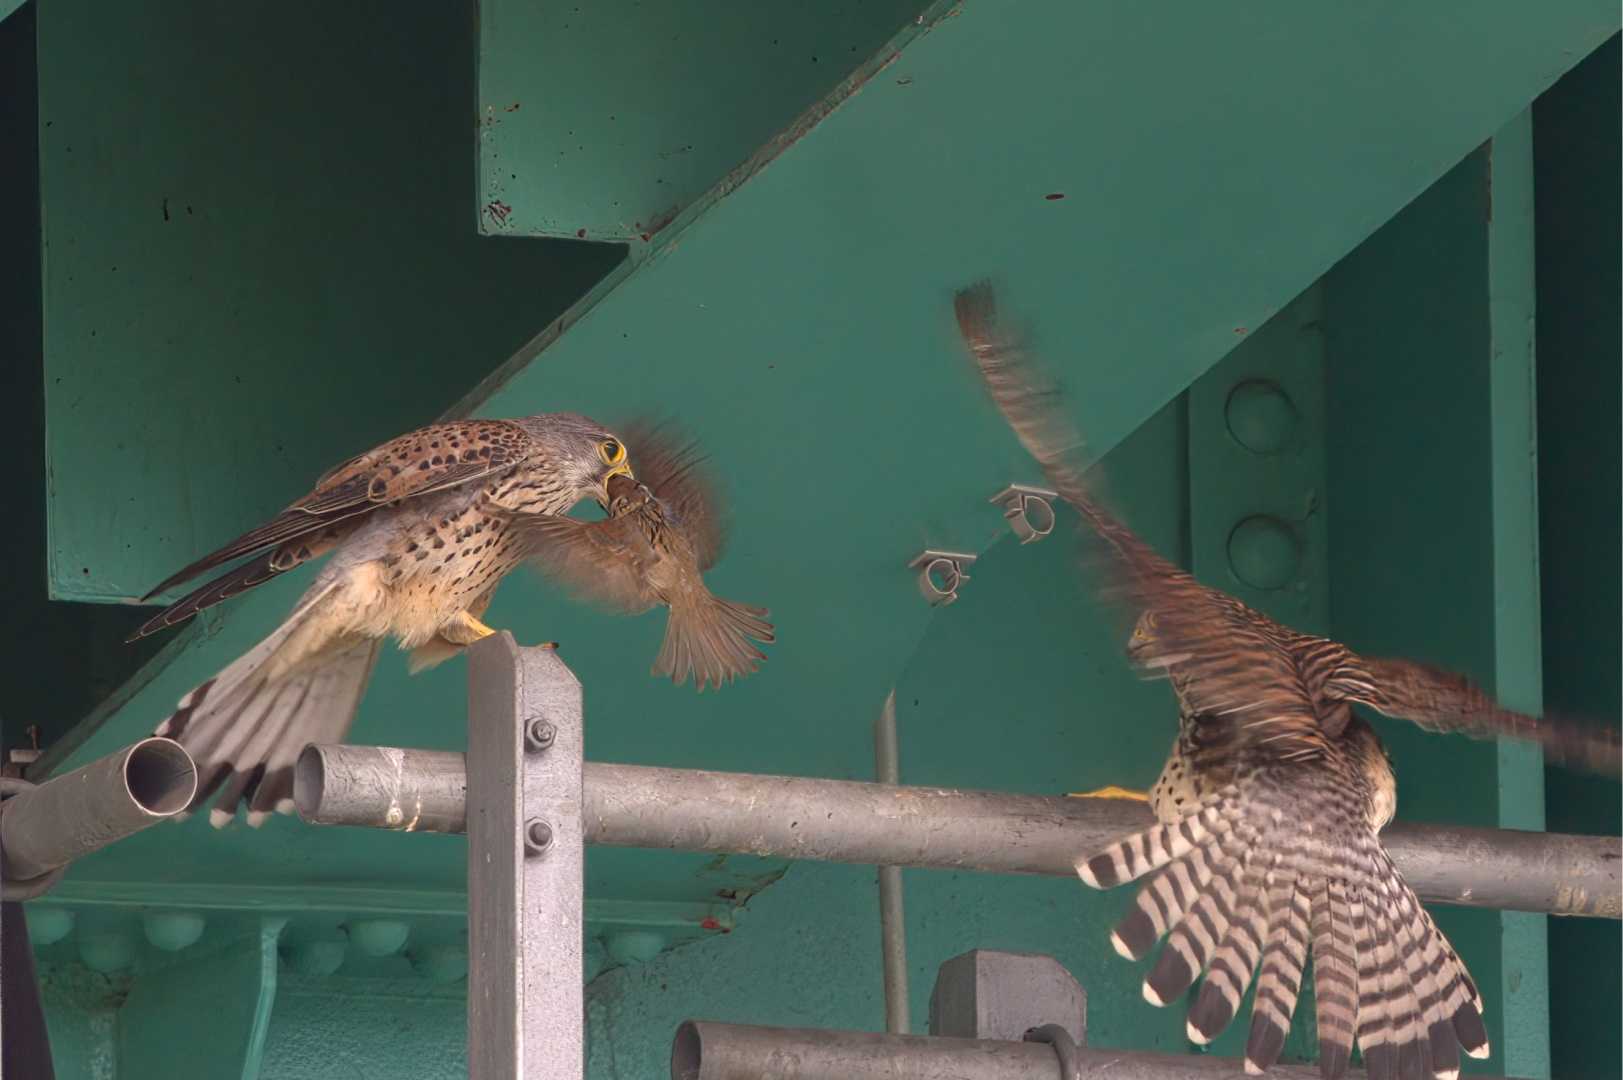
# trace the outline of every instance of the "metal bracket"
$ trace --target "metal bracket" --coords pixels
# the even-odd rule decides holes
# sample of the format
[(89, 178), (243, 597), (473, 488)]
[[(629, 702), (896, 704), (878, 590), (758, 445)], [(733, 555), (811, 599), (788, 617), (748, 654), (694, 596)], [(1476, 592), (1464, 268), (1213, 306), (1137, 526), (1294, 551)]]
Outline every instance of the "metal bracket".
[(520, 649), (505, 631), (471, 646), (466, 800), (469, 924), (468, 1057), (470, 1080), (577, 1080), (585, 1074), (583, 746), (582, 686), (551, 648)]
[(933, 606), (943, 606), (956, 601), (959, 584), (968, 580), (967, 567), (978, 559), (972, 554), (926, 549), (908, 563), (908, 567), (919, 571), (919, 587), (926, 600)]
[(1059, 497), (1058, 493), (1048, 489), (1022, 484), (1010, 484), (988, 501), (1004, 507), (1004, 516), (1023, 545), (1044, 538), (1052, 533), (1056, 519), (1053, 504)]

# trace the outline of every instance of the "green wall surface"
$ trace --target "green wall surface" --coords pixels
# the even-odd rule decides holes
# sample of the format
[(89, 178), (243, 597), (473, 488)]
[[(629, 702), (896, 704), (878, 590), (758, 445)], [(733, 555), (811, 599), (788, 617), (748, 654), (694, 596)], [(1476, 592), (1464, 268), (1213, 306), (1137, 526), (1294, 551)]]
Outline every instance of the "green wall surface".
[[(1618, 666), (1623, 647), (1623, 546), (1620, 542), (1619, 492), (1623, 485), (1619, 401), (1623, 396), (1623, 337), (1620, 333), (1620, 195), (1620, 42), (1613, 37), (1534, 105), (1538, 256), (1540, 563), (1546, 614), (1543, 626), (1546, 706), (1614, 722), (1623, 708)], [(1623, 1042), (1619, 1026), (1620, 968), (1597, 960), (1623, 955), (1618, 922), (1553, 918), (1549, 923), (1553, 1075), (1598, 1080), (1623, 1075)], [(1617, 784), (1570, 776), (1552, 768), (1546, 778), (1550, 829), (1617, 835), (1621, 825)]]

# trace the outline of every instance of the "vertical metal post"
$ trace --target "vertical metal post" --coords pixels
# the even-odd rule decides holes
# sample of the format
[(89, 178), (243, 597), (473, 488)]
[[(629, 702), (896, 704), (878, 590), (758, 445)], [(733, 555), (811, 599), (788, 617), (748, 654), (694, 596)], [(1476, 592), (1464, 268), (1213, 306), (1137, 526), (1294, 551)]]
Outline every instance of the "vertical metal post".
[(551, 648), (520, 649), (504, 631), (469, 649), (469, 724), (467, 766), (469, 930), (468, 1056), (470, 1080), (582, 1080), (585, 1064), (583, 957), (583, 897), (584, 835), (582, 823), (583, 709), (581, 685)]
[[(887, 1033), (908, 1034), (910, 1030), (902, 872), (899, 866), (879, 866), (878, 881), (881, 922), (884, 995)], [(895, 713), (895, 694), (892, 688), (875, 723), (876, 779), (883, 784), (900, 784), (898, 740)]]

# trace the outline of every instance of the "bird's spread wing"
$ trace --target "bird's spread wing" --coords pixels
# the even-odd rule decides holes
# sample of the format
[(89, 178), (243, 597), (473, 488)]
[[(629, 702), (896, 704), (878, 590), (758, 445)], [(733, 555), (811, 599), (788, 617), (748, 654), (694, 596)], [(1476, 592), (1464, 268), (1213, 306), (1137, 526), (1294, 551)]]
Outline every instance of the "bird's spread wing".
[(974, 358), (989, 395), (1053, 487), (1079, 513), (1106, 546), (1110, 556), (1106, 597), (1134, 614), (1147, 610), (1155, 613), (1154, 649), (1136, 659), (1176, 679), (1191, 711), (1231, 719), (1238, 742), (1270, 748), (1286, 761), (1320, 753), (1324, 736), (1311, 699), (1283, 639), (1285, 629), (1231, 597), (1201, 585), (1190, 575), (1167, 560), (1096, 502), (1085, 479), (1083, 441), (1064, 415), (1058, 387), (1034, 368), (1019, 340), (999, 325), (994, 294), (989, 284), (980, 283), (957, 293), (954, 304), (959, 329)]
[(664, 515), (680, 527), (694, 550), (699, 571), (707, 571), (717, 562), (726, 544), (726, 508), (701, 447), (672, 420), (640, 416), (621, 427), (636, 476), (663, 505)]
[(625, 614), (642, 613), (658, 602), (647, 573), (658, 557), (630, 513), (597, 521), (588, 521), (560, 516), (514, 515), (513, 520), (524, 540), (527, 558), (543, 573), (579, 599)]
[(365, 513), (377, 507), (472, 481), (516, 464), (533, 450), (533, 441), (520, 426), (503, 420), (464, 420), (433, 425), (410, 432), (339, 465), (322, 476), (311, 493), (293, 503), (278, 516), (180, 570), (146, 594), (143, 601), (204, 572), (241, 557), (271, 549), (324, 530), (335, 523)]
[(1504, 708), (1464, 676), (1426, 664), (1400, 659), (1366, 658), (1344, 650), (1344, 657), (1325, 686), (1325, 694), (1366, 706), (1393, 718), (1408, 720), (1429, 731), (1462, 734), (1483, 739), (1505, 736), (1541, 743), (1549, 763), (1615, 776), (1619, 774), (1622, 755), (1617, 729), (1547, 714), (1541, 718)]

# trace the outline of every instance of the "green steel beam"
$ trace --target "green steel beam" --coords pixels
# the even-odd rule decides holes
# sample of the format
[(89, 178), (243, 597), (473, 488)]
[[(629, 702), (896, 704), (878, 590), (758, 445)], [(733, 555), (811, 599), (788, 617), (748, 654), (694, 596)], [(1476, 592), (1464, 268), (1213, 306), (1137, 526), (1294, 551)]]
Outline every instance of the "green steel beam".
[(638, 251), (675, 216), (870, 56), (925, 7), (925, 0), (881, 0), (845, 5), (808, 4), (790, 0), (664, 4), (617, 0), (572, 4), (525, 0), (485, 0), (479, 6), (479, 229), (487, 235), (627, 240)]

